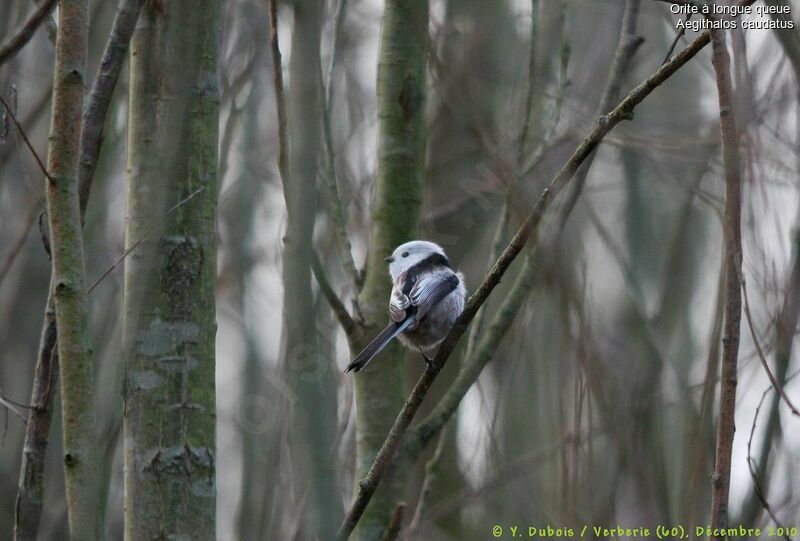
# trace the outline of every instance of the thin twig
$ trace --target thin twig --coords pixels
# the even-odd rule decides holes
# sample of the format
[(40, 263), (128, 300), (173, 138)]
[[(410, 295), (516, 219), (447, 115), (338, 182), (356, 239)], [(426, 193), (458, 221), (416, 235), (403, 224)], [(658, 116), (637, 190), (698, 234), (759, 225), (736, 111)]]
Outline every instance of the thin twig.
[(519, 144), (520, 162), (525, 149), (531, 122), (531, 117), (534, 103), (536, 74), (536, 50), (538, 33), (537, 8), (537, 0), (531, 0), (531, 18), (528, 66), (528, 86), (523, 117), (523, 123), (519, 140)]
[(23, 24), (17, 33), (0, 46), (0, 66), (15, 55), (31, 38), (38, 27), (50, 13), (56, 4), (56, 0), (47, 0), (41, 4), (36, 9)]
[[(278, 168), (284, 183), (288, 183), (289, 175), (287, 122), (282, 60), (279, 43), (277, 12), (277, 0), (269, 0), (270, 39), (273, 65), (273, 80), (278, 121)], [(284, 197), (289, 197), (286, 192)]]
[(0, 93), (0, 104), (2, 104), (6, 112), (11, 118), (20, 135), (33, 156), (43, 174), (51, 183), (55, 182), (48, 172), (46, 167), (31, 143), (25, 131), (20, 124), (11, 108)]
[(325, 91), (325, 100), (322, 117), (323, 139), (326, 156), (327, 175), (324, 175), (329, 194), (329, 208), (337, 247), (345, 270), (352, 282), (356, 293), (360, 290), (362, 283), (362, 277), (357, 269), (353, 258), (351, 244), (347, 235), (343, 206), (338, 186), (336, 162), (332, 131), (332, 113), (334, 102), (334, 87), (333, 83), (336, 69), (341, 59), (342, 41), (342, 30), (347, 10), (347, 0), (339, 0), (334, 20), (332, 57), (327, 76)]
[[(537, 23), (536, 12), (537, 0), (531, 0), (531, 19), (528, 70), (528, 85), (523, 118), (518, 144), (517, 166), (521, 168), (525, 158), (526, 145), (532, 122), (532, 114), (535, 96)], [(514, 196), (515, 185), (521, 179), (515, 178), (509, 178), (506, 184), (503, 205), (500, 211), (485, 271), (487, 272), (499, 256), (503, 248), (511, 215), (512, 200)], [(486, 313), (486, 309), (479, 311), (471, 325), (464, 354), (464, 359), (471, 359), (483, 330)], [(556, 123), (560, 114), (559, 110), (563, 103), (563, 98), (562, 94), (566, 87), (566, 67), (562, 65), (561, 74), (562, 74), (555, 103), (554, 119)], [(562, 3), (561, 22), (561, 32), (565, 35), (564, 28), (563, 5)], [(416, 523), (420, 509), (419, 505), (414, 515)], [(549, 134), (555, 132), (554, 124)], [(565, 59), (568, 63), (568, 53)], [(562, 61), (565, 60), (562, 54)]]
[[(426, 394), (476, 313), (500, 281), (509, 267), (526, 245), (529, 238), (535, 232), (544, 213), (551, 201), (571, 178), (586, 159), (597, 147), (608, 132), (619, 123), (632, 117), (634, 109), (654, 90), (690, 60), (711, 41), (710, 32), (705, 32), (645, 81), (632, 90), (613, 111), (601, 118), (590, 133), (581, 142), (559, 172), (541, 194), (523, 223), (480, 286), (468, 301), (463, 312), (441, 345), (432, 363), (426, 369), (411, 392), (364, 479), (359, 482), (359, 490), (338, 532), (338, 539), (347, 539), (363, 513)], [(744, 0), (748, 4), (755, 0)]]
[(395, 508), (388, 526), (381, 539), (381, 541), (397, 541), (402, 525), (402, 520), (406, 506), (405, 502), (400, 502)]
[(87, 295), (91, 293), (108, 275), (112, 273), (119, 264), (158, 228), (163, 224), (167, 217), (186, 204), (197, 195), (205, 189), (202, 186), (180, 201), (166, 212), (159, 222), (151, 227), (124, 252), (87, 290)]
[(19, 541), (34, 541), (37, 537), (43, 501), (44, 483), (44, 469), (53, 409), (53, 399), (54, 391), (58, 384), (59, 368), (57, 345), (57, 333), (54, 302), (51, 284), (48, 302), (46, 307), (34, 373), (33, 387), (30, 401), (32, 408), (29, 412), (26, 430), (22, 462), (15, 506), (14, 527), (14, 540)]
[(357, 333), (359, 329), (358, 325), (349, 314), (345, 306), (333, 289), (325, 274), (325, 273), (316, 250), (312, 250), (312, 255), (311, 264), (312, 270), (321, 292), (328, 302), (347, 337), (349, 339)]
[[(662, 65), (669, 61), (677, 45), (680, 40), (685, 34), (686, 30), (686, 26), (684, 26), (679, 29), (670, 46), (667, 52), (663, 61), (662, 60)], [(693, 15), (691, 12), (686, 18), (686, 22), (690, 21)]]
[(451, 430), (452, 424), (447, 424), (440, 433), (433, 455), (426, 464), (425, 469), (425, 476), (413, 517), (411, 523), (408, 528), (407, 537), (410, 539), (416, 539), (420, 526), (424, 522), (429, 502), (429, 498), (433, 487), (433, 483), (438, 479), (445, 446)]
[(566, 89), (570, 85), (570, 81), (568, 77), (568, 71), (571, 54), (571, 47), (569, 41), (569, 35), (566, 28), (566, 3), (562, 0), (560, 7), (560, 11), (559, 20), (561, 37), (559, 49), (559, 80), (555, 98), (553, 113), (549, 128), (545, 136), (544, 141), (548, 141), (552, 139), (560, 122), (562, 108), (566, 93)]
[(784, 400), (793, 415), (800, 416), (800, 413), (787, 396), (782, 386), (775, 377), (770, 368), (758, 338), (752, 319), (747, 291), (745, 278), (743, 274), (740, 278), (741, 286), (744, 302), (744, 311), (754, 344), (756, 350), (762, 366), (767, 374), (769, 380), (771, 384), (775, 389), (780, 398)]
[[(0, 125), (0, 146), (5, 145), (11, 132), (11, 129), (9, 123), (9, 117), (4, 106), (2, 113), (2, 122)], [(12, 96), (11, 100), (14, 104), (14, 108), (16, 111), (18, 106), (17, 101), (18, 95), (16, 86), (12, 84), (8, 89)]]
[[(602, 118), (617, 103), (625, 76), (629, 71), (631, 63), (636, 52), (645, 40), (637, 34), (637, 26), (641, 0), (627, 0), (624, 9), (619, 40), (611, 64), (605, 87), (597, 108), (596, 114)], [(561, 211), (559, 219), (559, 232), (563, 231), (566, 225), (567, 219), (571, 214), (586, 183), (590, 166), (594, 159), (593, 154), (578, 173), (570, 193)]]
[(29, 406), (25, 406), (14, 402), (0, 395), (0, 405), (4, 407), (16, 415), (23, 423), (23, 424), (27, 424), (27, 419), (25, 415), (18, 409), (20, 407), (25, 408), (29, 408)]
[[(752, 458), (751, 449), (753, 440), (758, 417), (766, 397), (771, 390), (776, 389), (774, 386), (770, 386), (764, 391), (756, 409), (753, 420), (747, 445), (747, 463), (750, 474), (754, 484), (754, 490), (763, 508), (769, 515), (778, 528), (785, 532), (786, 530), (773, 512), (766, 498), (765, 492), (760, 482), (756, 468), (755, 460)], [(787, 541), (791, 541), (788, 534), (784, 534), (783, 538)]]
[(39, 213), (39, 202), (32, 207), (27, 219), (20, 232), (16, 240), (12, 243), (11, 247), (0, 268), (0, 284), (2, 283), (20, 252), (35, 221)]
[[(53, 48), (55, 48), (57, 36), (57, 29), (56, 14), (52, 11), (45, 19), (43, 23), (45, 27), (47, 34), (48, 40)], [(34, 4), (41, 5), (49, 0), (34, 0)]]
[[(509, 200), (512, 196), (512, 190), (509, 185), (496, 228), (485, 273), (489, 270), (501, 253), (505, 239), (511, 214)], [(468, 359), (472, 356), (482, 331), (486, 315), (486, 310), (480, 310), (472, 324), (467, 339), (467, 346), (463, 358)]]
[[(789, 270), (783, 301), (777, 316), (773, 368), (777, 380), (785, 385), (787, 370), (792, 358), (793, 346), (800, 307), (800, 228), (800, 217), (797, 217), (791, 236), (793, 261)], [(755, 469), (766, 473), (774, 441), (780, 426), (780, 397), (775, 396), (775, 400), (771, 400), (763, 428), (763, 437), (757, 453)], [(800, 80), (800, 33), (796, 27), (794, 31), (778, 30), (773, 34), (781, 44), (786, 57), (790, 62), (796, 80)], [(754, 523), (762, 507), (757, 495), (751, 491), (746, 496), (740, 508), (739, 521), (744, 524)], [(791, 3), (787, 0), (766, 0), (767, 6), (779, 6), (791, 8)], [(775, 20), (791, 20), (791, 15), (773, 13), (771, 17)], [(792, 150), (797, 157), (798, 140)]]

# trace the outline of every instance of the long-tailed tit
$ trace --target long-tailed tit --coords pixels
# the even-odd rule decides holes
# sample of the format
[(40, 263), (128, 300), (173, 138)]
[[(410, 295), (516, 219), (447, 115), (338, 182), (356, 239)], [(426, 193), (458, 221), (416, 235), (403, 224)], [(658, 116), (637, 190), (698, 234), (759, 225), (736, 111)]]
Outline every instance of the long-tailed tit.
[(345, 372), (361, 370), (396, 337), (408, 348), (419, 351), (429, 364), (434, 348), (443, 340), (463, 309), (466, 295), (463, 275), (453, 269), (442, 248), (433, 242), (417, 240), (400, 245), (386, 260), (389, 264), (389, 271), (393, 284), (389, 306), (390, 323), (374, 340), (361, 351), (347, 367)]

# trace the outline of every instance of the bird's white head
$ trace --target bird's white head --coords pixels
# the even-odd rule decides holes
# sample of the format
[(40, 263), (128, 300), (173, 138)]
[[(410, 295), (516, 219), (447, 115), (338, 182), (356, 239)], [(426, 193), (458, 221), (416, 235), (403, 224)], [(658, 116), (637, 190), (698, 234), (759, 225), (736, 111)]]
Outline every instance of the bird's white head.
[(420, 240), (413, 240), (405, 243), (397, 247), (393, 252), (391, 256), (385, 259), (389, 264), (389, 271), (393, 281), (401, 274), (407, 270), (412, 266), (435, 254), (438, 254), (446, 257), (443, 249), (438, 245), (432, 242)]

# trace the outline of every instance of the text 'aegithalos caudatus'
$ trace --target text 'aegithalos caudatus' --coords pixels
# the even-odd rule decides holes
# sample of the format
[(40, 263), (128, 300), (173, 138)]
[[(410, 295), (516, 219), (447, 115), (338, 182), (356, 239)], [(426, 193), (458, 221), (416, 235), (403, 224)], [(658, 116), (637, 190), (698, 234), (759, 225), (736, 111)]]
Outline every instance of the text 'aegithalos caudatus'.
[(417, 240), (405, 243), (396, 248), (390, 257), (386, 258), (393, 285), (389, 305), (390, 324), (347, 365), (345, 372), (361, 370), (396, 337), (408, 348), (419, 351), (430, 364), (434, 348), (443, 340), (462, 311), (465, 303), (466, 291), (462, 274), (453, 269), (442, 248), (433, 242)]

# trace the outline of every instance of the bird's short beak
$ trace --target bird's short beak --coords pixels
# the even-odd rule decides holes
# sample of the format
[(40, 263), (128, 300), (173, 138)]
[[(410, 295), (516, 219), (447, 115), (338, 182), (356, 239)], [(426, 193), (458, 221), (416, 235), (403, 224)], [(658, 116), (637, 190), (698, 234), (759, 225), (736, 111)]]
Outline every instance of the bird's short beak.
[(387, 263), (391, 263), (394, 262), (394, 258), (391, 256), (387, 257), (386, 256), (385, 260)]

